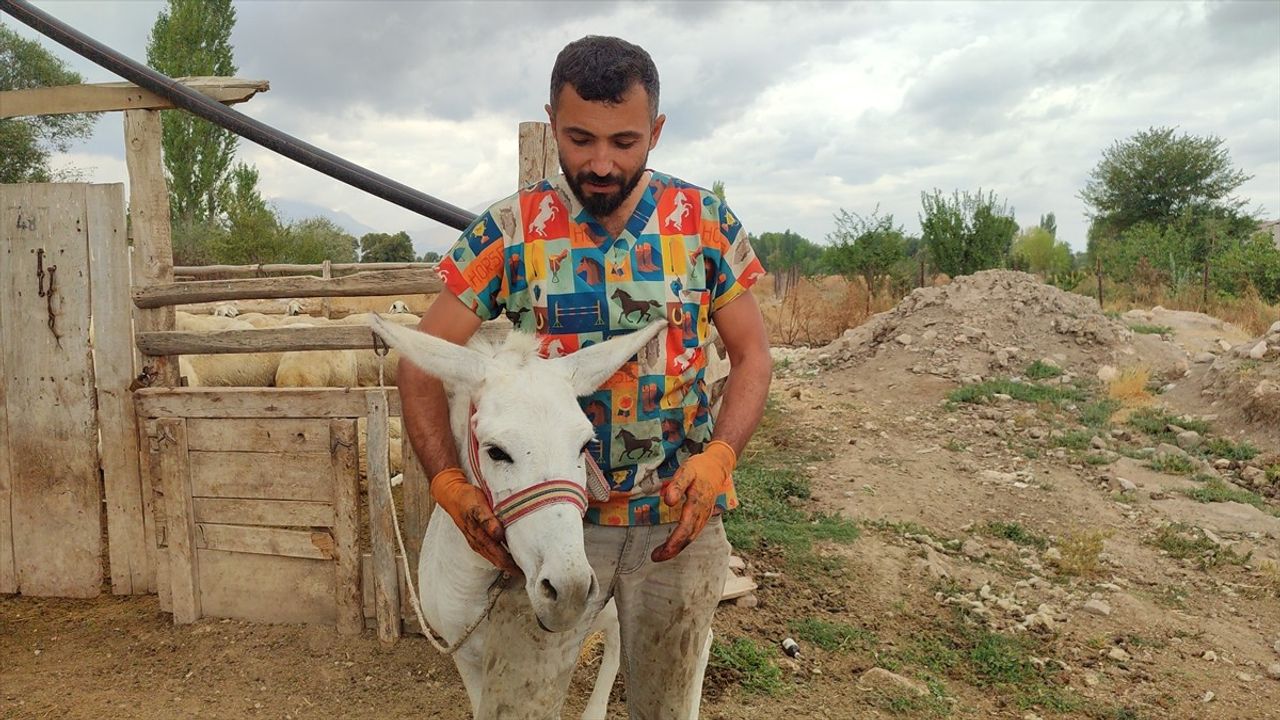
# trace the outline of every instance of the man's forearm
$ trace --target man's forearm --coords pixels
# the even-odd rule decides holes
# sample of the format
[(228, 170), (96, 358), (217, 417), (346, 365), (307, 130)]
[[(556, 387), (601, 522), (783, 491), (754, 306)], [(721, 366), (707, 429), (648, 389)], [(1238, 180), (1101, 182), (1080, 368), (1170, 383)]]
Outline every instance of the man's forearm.
[(401, 396), (404, 430), (429, 479), (444, 469), (461, 466), (456, 444), (451, 431), (447, 399), (442, 383), (405, 360), (401, 360), (398, 370), (397, 382)]
[(715, 424), (714, 439), (723, 441), (730, 445), (739, 457), (761, 420), (772, 376), (772, 360), (766, 349), (764, 353), (756, 352), (746, 354), (731, 366), (724, 390), (720, 412)]

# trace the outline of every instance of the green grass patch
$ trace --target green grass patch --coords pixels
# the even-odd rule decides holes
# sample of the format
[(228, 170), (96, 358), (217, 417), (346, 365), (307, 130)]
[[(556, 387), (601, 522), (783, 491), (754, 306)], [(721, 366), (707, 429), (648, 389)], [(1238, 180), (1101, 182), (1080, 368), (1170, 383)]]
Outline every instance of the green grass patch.
[(1160, 528), (1148, 543), (1166, 552), (1170, 557), (1178, 559), (1194, 559), (1205, 569), (1229, 564), (1242, 565), (1249, 559), (1251, 553), (1242, 556), (1230, 548), (1220, 546), (1213, 542), (1197, 528), (1183, 523), (1173, 523)]
[(796, 637), (829, 652), (841, 652), (854, 649), (867, 651), (878, 645), (878, 638), (874, 633), (855, 626), (844, 623), (828, 621), (813, 617), (790, 621), (787, 625)]
[(1176, 434), (1167, 428), (1170, 424), (1188, 430), (1193, 430), (1203, 435), (1209, 434), (1210, 428), (1209, 423), (1191, 418), (1179, 416), (1158, 408), (1142, 408), (1132, 413), (1127, 422), (1130, 426), (1138, 429), (1157, 441), (1172, 443), (1176, 442)]
[(745, 638), (736, 638), (730, 643), (725, 643), (716, 638), (713, 642), (710, 654), (709, 664), (713, 670), (727, 675), (731, 681), (740, 685), (747, 693), (774, 696), (784, 693), (789, 687), (783, 682), (782, 671), (773, 660), (769, 651), (756, 645), (752, 640)]
[(959, 540), (936, 532), (912, 521), (897, 521), (885, 519), (863, 520), (864, 525), (872, 529), (894, 533), (901, 536), (910, 535), (920, 535), (929, 537), (945, 545), (949, 545), (958, 548), (961, 544)]
[(1116, 461), (1116, 457), (1097, 453), (1093, 453), (1085, 456), (1084, 460), (1086, 464), (1097, 466), (1110, 464)]
[(824, 567), (840, 564), (837, 559), (819, 557), (813, 551), (813, 542), (819, 539), (851, 544), (860, 534), (857, 523), (842, 516), (808, 512), (795, 506), (792, 499), (806, 500), (810, 497), (809, 485), (795, 467), (768, 467), (748, 458), (734, 470), (734, 478), (737, 494), (741, 503), (738, 509), (725, 515), (725, 528), (729, 543), (743, 552), (755, 552), (767, 549), (778, 550), (787, 561), (810, 567)]
[(1037, 360), (1028, 366), (1024, 372), (1025, 377), (1032, 380), (1040, 380), (1058, 377), (1064, 374), (1064, 371), (1059, 367)]
[(1165, 454), (1154, 457), (1147, 463), (1147, 467), (1167, 474), (1188, 475), (1195, 471), (1197, 466), (1190, 458), (1173, 454)]
[(943, 446), (946, 450), (953, 452), (962, 452), (968, 449), (968, 445), (953, 438), (947, 441)]
[(1099, 429), (1107, 428), (1110, 424), (1111, 417), (1121, 405), (1120, 401), (1110, 398), (1103, 398), (1079, 405), (1080, 422), (1090, 428)]
[(1000, 394), (1007, 395), (1018, 401), (1033, 403), (1053, 403), (1057, 404), (1085, 399), (1084, 393), (1077, 388), (1069, 386), (1051, 386), (1026, 382), (1017, 382), (1007, 379), (996, 379), (974, 384), (964, 385), (948, 393), (948, 400), (952, 403), (988, 403), (993, 395)]
[(1055, 446), (1076, 450), (1085, 450), (1090, 448), (1092, 439), (1097, 433), (1092, 430), (1071, 430), (1058, 435), (1054, 436), (1052, 441)]
[(1253, 459), (1261, 452), (1245, 440), (1237, 444), (1229, 440), (1221, 438), (1211, 438), (1203, 445), (1203, 450), (1207, 455), (1239, 461), (1247, 461)]
[(1204, 484), (1199, 487), (1181, 490), (1181, 492), (1192, 499), (1202, 503), (1221, 502), (1238, 502), (1251, 505), (1271, 514), (1280, 514), (1280, 510), (1271, 506), (1257, 493), (1229, 484), (1218, 478), (1209, 478)]
[(1139, 334), (1149, 334), (1162, 335), (1173, 333), (1173, 328), (1167, 326), (1147, 324), (1136, 324), (1128, 326), (1132, 331)]
[(1018, 523), (988, 522), (983, 527), (984, 532), (991, 536), (1009, 540), (1019, 545), (1034, 547), (1042, 550), (1047, 548), (1049, 544), (1047, 539), (1027, 529)]

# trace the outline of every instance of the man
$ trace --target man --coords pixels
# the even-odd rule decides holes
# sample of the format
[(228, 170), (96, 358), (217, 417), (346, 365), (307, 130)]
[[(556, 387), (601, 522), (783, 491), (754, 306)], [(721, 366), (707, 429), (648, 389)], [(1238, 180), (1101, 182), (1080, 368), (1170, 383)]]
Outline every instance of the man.
[[(659, 84), (656, 67), (645, 50), (616, 38), (589, 36), (565, 46), (553, 67), (548, 115), (558, 143), (562, 176), (543, 180), (492, 206), (467, 229), (438, 267), (446, 287), (418, 326), (422, 331), (464, 344), (483, 321), (505, 312), (519, 330), (538, 334), (544, 354), (559, 355), (666, 318), (668, 329), (594, 393), (579, 400), (598, 434), (590, 452), (610, 483), (611, 497), (588, 508), (584, 530), (587, 552), (603, 591), (599, 606), (614, 597), (620, 614), (628, 701), (632, 717), (686, 718), (697, 658), (727, 572), (728, 548), (718, 514), (737, 505), (730, 473), (760, 419), (772, 374), (763, 317), (748, 289), (763, 272), (735, 215), (712, 193), (646, 167), (649, 152), (657, 145), (666, 117), (658, 113)], [(441, 385), (402, 361), (399, 378), (407, 434), (430, 476), (432, 495), (462, 529), (473, 549), (502, 569), (518, 571), (502, 544), (503, 532), (479, 489), (466, 483), (449, 427)], [(709, 323), (714, 321), (732, 363), (718, 419), (710, 418), (704, 374)]]

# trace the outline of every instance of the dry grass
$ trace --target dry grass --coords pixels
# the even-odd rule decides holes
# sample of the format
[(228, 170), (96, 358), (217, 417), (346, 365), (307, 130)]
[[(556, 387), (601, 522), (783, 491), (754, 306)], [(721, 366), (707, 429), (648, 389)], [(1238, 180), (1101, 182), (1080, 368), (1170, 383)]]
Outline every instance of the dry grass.
[(1111, 536), (1111, 531), (1103, 529), (1081, 529), (1071, 531), (1064, 536), (1057, 546), (1062, 558), (1055, 562), (1060, 574), (1086, 577), (1096, 575), (1100, 570), (1100, 557), (1105, 545), (1105, 540)]
[(1107, 384), (1107, 396), (1127, 406), (1138, 406), (1150, 402), (1151, 396), (1148, 387), (1150, 380), (1150, 368), (1144, 365), (1137, 365), (1123, 368), (1117, 377)]
[[(1108, 282), (1104, 287), (1105, 310), (1123, 312), (1134, 308), (1146, 310), (1157, 305), (1173, 310), (1184, 310), (1204, 313), (1231, 323), (1256, 336), (1264, 334), (1272, 323), (1280, 316), (1280, 304), (1266, 303), (1251, 286), (1242, 296), (1222, 298), (1211, 296), (1206, 305), (1201, 287), (1191, 284), (1175, 292), (1162, 285), (1149, 286), (1137, 283), (1130, 285), (1114, 285)], [(1091, 278), (1076, 289), (1079, 293), (1096, 297), (1096, 282)]]
[(1260, 577), (1265, 591), (1280, 599), (1280, 566), (1275, 561), (1269, 560), (1264, 560), (1258, 565), (1257, 573)]
[(782, 297), (775, 294), (771, 275), (761, 280), (752, 290), (762, 310), (772, 345), (823, 345), (836, 339), (846, 330), (862, 324), (872, 315), (892, 309), (902, 297), (893, 293), (887, 282), (873, 292), (868, 303), (868, 290), (861, 278), (852, 281), (836, 276), (822, 276), (811, 278), (803, 278)]

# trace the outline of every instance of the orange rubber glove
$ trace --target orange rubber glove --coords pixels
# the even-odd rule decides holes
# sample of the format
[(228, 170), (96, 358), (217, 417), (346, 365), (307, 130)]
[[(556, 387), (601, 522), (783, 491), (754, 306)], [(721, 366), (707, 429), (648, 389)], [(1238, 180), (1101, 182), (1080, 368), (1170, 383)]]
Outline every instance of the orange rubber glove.
[(430, 491), (437, 504), (446, 511), (462, 532), (471, 548), (499, 569), (512, 574), (519, 574), (519, 569), (504, 544), (505, 536), (504, 528), (492, 511), (485, 493), (478, 487), (469, 483), (460, 467), (451, 467), (441, 471), (430, 481)]
[(680, 519), (664, 544), (655, 549), (650, 558), (657, 563), (668, 560), (676, 556), (701, 533), (715, 509), (715, 500), (724, 490), (737, 461), (736, 454), (732, 447), (723, 441), (716, 440), (709, 443), (701, 453), (691, 456), (677, 471), (670, 482), (663, 487), (661, 494), (664, 502), (671, 508), (684, 501)]

